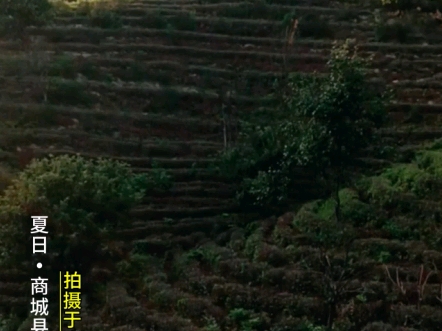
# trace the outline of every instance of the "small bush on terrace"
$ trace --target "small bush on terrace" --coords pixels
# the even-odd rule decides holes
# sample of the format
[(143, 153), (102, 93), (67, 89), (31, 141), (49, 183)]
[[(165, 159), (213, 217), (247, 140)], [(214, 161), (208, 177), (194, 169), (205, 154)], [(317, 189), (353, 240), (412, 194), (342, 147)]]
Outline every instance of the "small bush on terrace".
[(442, 2), (439, 0), (414, 1), (409, 0), (381, 0), (376, 3), (380, 4), (388, 10), (393, 11), (401, 10), (402, 11), (410, 11), (417, 10), (418, 6), (420, 8), (419, 11), (424, 12), (433, 12), (439, 9), (440, 11), (442, 8)]
[(121, 17), (116, 13), (112, 11), (103, 9), (95, 9), (97, 10), (92, 10), (90, 14), (88, 15), (91, 26), (106, 29), (120, 29), (123, 25)]
[(45, 25), (52, 16), (52, 4), (47, 0), (0, 0), (0, 6), (1, 10), (0, 17), (0, 33), (3, 35), (8, 35), (15, 38), (18, 37), (22, 37), (27, 26), (38, 26)]
[(337, 227), (334, 218), (335, 208), (334, 201), (329, 199), (330, 200), (322, 200), (304, 205), (297, 213), (294, 218), (293, 223), (293, 227), (305, 235), (318, 247), (329, 249), (336, 247), (344, 247), (352, 241), (354, 237), (354, 228), (351, 224), (347, 224)]
[(143, 175), (133, 175), (128, 165), (122, 163), (101, 159), (94, 161), (87, 160), (80, 156), (59, 156), (33, 161), (5, 191), (0, 200), (0, 262), (4, 265), (28, 260), (32, 256), (31, 231), (31, 215), (47, 215), (48, 247), (45, 257), (48, 261), (40, 261), (49, 270), (75, 270), (86, 275), (100, 248), (100, 244), (116, 229), (123, 226), (127, 220), (127, 211), (143, 198), (146, 179)]
[(18, 330), (22, 323), (22, 319), (21, 319), (17, 316), (13, 314), (8, 314), (10, 315), (4, 316), (0, 315), (0, 330), (5, 331), (13, 331)]
[(442, 151), (437, 151), (426, 150), (419, 152), (414, 163), (406, 164), (398, 164), (390, 168), (385, 169), (380, 176), (370, 178), (361, 184), (365, 189), (369, 198), (375, 203), (385, 206), (393, 206), (397, 205), (400, 199), (401, 195), (410, 195), (420, 199), (436, 200), (442, 198)]
[(388, 23), (384, 21), (377, 21), (375, 25), (375, 37), (376, 41), (381, 42), (393, 42), (393, 41), (401, 43), (405, 43), (409, 42), (410, 36), (413, 31), (413, 27), (409, 24), (398, 22)]
[(268, 5), (265, 0), (256, 0), (252, 2), (244, 2), (233, 5), (225, 6), (221, 6), (217, 11), (217, 15), (225, 17), (249, 19), (258, 19), (279, 20), (283, 18), (286, 13), (286, 8), (277, 7)]
[(238, 195), (239, 201), (246, 206), (250, 205), (272, 211), (274, 207), (284, 207), (297, 192), (304, 194), (296, 185), (300, 167), (309, 168), (326, 183), (330, 192), (334, 192), (334, 198), (336, 202), (336, 217), (339, 218), (339, 192), (348, 176), (344, 176), (344, 171), (353, 165), (362, 151), (375, 141), (375, 132), (386, 120), (386, 109), (387, 95), (382, 95), (373, 90), (366, 80), (364, 62), (352, 51), (349, 42), (334, 48), (328, 65), (330, 73), (324, 78), (313, 76), (308, 77), (293, 75), (289, 78), (288, 85), (283, 87), (287, 92), (283, 97), (283, 103), (272, 120), (264, 123), (253, 122), (243, 123), (243, 133), (236, 147), (223, 153), (219, 165), (219, 170), (242, 182)]
[(5, 189), (11, 184), (13, 178), (13, 174), (11, 170), (4, 164), (0, 164), (0, 194), (2, 194)]
[(64, 80), (57, 77), (53, 77), (49, 80), (48, 89), (48, 102), (55, 104), (59, 104), (80, 106), (91, 107), (94, 103), (94, 99), (92, 95), (86, 90), (84, 84), (77, 81), (69, 80)]
[(255, 330), (259, 327), (262, 322), (259, 317), (252, 311), (247, 310), (242, 308), (236, 308), (229, 311), (228, 318), (228, 322), (234, 325), (236, 325), (238, 330), (244, 331)]
[(324, 18), (317, 15), (307, 15), (300, 18), (299, 31), (299, 36), (302, 38), (309, 38), (322, 39), (327, 38), (332, 39), (334, 36), (333, 28), (330, 25)]
[(384, 217), (377, 218), (371, 225), (386, 231), (394, 238), (402, 240), (423, 240), (430, 248), (439, 250), (441, 246), (440, 205), (442, 194), (442, 165), (440, 161), (442, 157), (442, 151), (430, 150), (421, 150), (412, 163), (398, 164), (384, 170), (380, 175), (362, 179), (359, 183), (359, 191), (364, 200), (368, 201), (371, 207), (382, 207)]

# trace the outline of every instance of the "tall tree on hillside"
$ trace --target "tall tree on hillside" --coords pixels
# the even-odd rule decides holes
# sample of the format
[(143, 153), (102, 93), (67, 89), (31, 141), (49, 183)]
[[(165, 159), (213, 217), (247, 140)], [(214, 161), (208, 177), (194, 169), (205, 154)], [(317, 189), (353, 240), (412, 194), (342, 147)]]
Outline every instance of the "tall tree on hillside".
[(342, 46), (335, 45), (332, 50), (331, 57), (328, 63), (329, 73), (325, 79), (320, 79), (316, 77), (308, 78), (292, 78), (290, 85), (290, 92), (287, 96), (287, 106), (294, 117), (300, 132), (296, 140), (294, 153), (299, 164), (313, 168), (329, 185), (336, 201), (336, 219), (340, 222), (340, 201), (338, 193), (347, 180), (346, 170), (353, 165), (362, 152), (373, 143), (376, 137), (376, 130), (384, 124), (387, 118), (386, 105), (388, 94), (378, 92), (366, 79), (364, 60), (357, 56), (356, 48), (346, 41)]

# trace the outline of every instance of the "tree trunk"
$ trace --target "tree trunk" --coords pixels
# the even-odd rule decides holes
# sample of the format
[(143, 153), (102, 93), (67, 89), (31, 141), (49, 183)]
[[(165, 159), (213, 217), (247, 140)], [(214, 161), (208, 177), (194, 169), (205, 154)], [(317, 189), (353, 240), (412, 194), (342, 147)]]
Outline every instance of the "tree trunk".
[(329, 303), (328, 308), (327, 328), (328, 330), (332, 330), (333, 326), (335, 320), (337, 315), (336, 311), (337, 311), (336, 307), (336, 303), (332, 302), (334, 303)]
[(335, 177), (335, 203), (336, 201), (335, 210), (335, 215), (337, 223), (341, 223), (341, 203), (339, 193), (341, 186), (341, 171), (338, 171), (337, 175)]

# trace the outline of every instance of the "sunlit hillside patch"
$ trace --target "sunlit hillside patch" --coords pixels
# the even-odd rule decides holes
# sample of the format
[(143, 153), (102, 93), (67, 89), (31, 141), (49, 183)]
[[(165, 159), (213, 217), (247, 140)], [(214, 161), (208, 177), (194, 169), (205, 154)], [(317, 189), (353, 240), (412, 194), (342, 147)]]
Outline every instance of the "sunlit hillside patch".
[(87, 14), (94, 10), (100, 9), (113, 10), (117, 9), (121, 6), (129, 3), (134, 0), (76, 0), (72, 1), (62, 0), (50, 0), (54, 7), (57, 11), (62, 13), (66, 11), (73, 11), (79, 14)]

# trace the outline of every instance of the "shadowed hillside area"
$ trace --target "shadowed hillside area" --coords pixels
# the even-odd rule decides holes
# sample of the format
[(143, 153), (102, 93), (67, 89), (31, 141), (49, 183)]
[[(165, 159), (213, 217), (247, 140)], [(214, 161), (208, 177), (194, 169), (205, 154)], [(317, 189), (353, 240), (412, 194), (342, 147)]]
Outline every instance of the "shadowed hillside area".
[[(442, 330), (442, 40), (442, 0), (425, 0), (0, 0), (0, 331), (36, 331), (31, 303), (31, 277), (49, 278), (47, 331), (59, 330), (59, 272), (81, 273), (81, 318), (72, 330), (83, 331), (436, 331)], [(32, 254), (32, 215), (47, 215), (47, 254)]]

